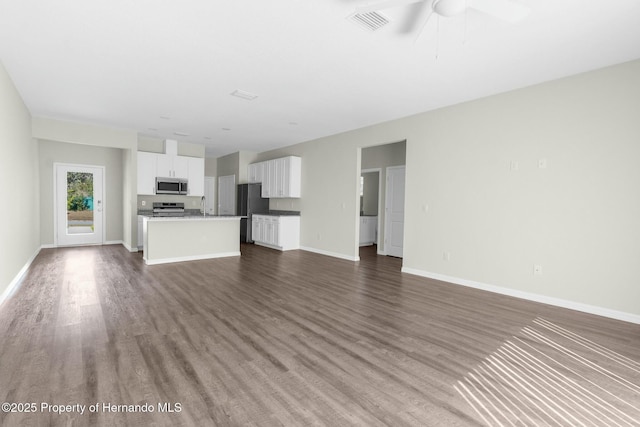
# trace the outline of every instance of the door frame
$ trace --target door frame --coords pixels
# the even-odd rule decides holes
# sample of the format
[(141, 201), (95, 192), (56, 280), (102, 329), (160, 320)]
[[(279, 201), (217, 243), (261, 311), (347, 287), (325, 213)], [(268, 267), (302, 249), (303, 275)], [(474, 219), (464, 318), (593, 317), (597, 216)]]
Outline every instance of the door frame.
[[(384, 232), (385, 242), (384, 249), (385, 255), (388, 255), (387, 241), (389, 241), (388, 236), (389, 236), (388, 232), (391, 227), (391, 217), (389, 213), (391, 206), (390, 206), (392, 198), (389, 195), (389, 170), (403, 169), (405, 178), (405, 195), (404, 193), (405, 201), (405, 207), (406, 205), (406, 165), (400, 165), (398, 166), (389, 166), (385, 168), (385, 177), (386, 181), (385, 194), (385, 223)], [(406, 216), (406, 212), (403, 206), (403, 242), (402, 240), (403, 256), (400, 258), (404, 258), (404, 249), (405, 236), (404, 229), (405, 231), (404, 223)]]
[(106, 197), (106, 166), (57, 162), (53, 162), (53, 217), (54, 247), (59, 247), (58, 231), (58, 208), (59, 208), (57, 195), (58, 187), (57, 181), (58, 169), (60, 167), (83, 168), (89, 168), (100, 169), (102, 174), (102, 216), (101, 227), (102, 229), (101, 242), (87, 245), (103, 245), (106, 240), (106, 208), (107, 204)]

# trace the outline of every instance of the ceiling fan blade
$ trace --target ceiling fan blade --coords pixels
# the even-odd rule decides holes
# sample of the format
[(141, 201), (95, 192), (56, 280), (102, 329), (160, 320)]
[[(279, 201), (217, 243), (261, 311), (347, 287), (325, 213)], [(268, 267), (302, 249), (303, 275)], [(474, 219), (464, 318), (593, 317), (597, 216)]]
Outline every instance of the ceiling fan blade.
[(523, 4), (507, 0), (469, 0), (469, 7), (497, 18), (512, 23), (518, 22), (523, 19), (529, 14), (530, 10), (528, 7)]
[(355, 13), (359, 14), (363, 14), (381, 10), (409, 5), (415, 3), (423, 2), (426, 0), (389, 0), (380, 2), (369, 5), (356, 8)]
[(409, 6), (408, 5), (406, 17), (399, 31), (401, 33), (412, 33), (419, 27), (423, 28), (430, 15), (433, 11), (430, 4), (430, 1), (423, 1)]
[(427, 24), (434, 13), (432, 8), (428, 13), (426, 17), (423, 21), (420, 27), (414, 40), (415, 44), (421, 36)]

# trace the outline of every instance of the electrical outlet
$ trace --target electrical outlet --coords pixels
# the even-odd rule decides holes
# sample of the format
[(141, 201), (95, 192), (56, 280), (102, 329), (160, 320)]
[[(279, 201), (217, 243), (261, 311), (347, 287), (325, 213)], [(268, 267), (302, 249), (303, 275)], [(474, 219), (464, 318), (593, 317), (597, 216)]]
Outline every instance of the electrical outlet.
[(509, 169), (513, 171), (517, 171), (519, 168), (519, 162), (515, 160), (511, 160), (509, 164)]
[(450, 261), (451, 256), (450, 252), (446, 251), (444, 252), (443, 253), (443, 260), (446, 261)]
[(544, 159), (538, 159), (538, 168), (541, 169), (546, 169), (547, 167), (547, 159), (542, 158)]
[(533, 268), (533, 274), (536, 275), (542, 275), (542, 266), (540, 265), (534, 265)]
[(146, 206), (146, 202), (147, 201), (143, 200), (142, 199), (141, 204), (143, 207)]

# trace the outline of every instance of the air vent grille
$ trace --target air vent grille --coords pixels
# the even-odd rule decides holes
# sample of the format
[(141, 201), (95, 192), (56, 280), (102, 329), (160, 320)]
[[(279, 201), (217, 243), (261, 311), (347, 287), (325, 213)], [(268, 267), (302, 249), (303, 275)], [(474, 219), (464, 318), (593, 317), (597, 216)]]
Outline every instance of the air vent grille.
[(366, 29), (371, 31), (375, 31), (384, 26), (390, 22), (385, 16), (375, 11), (370, 12), (362, 13), (355, 13), (349, 16), (349, 19), (353, 22)]
[(257, 98), (258, 96), (252, 93), (237, 89), (230, 94), (233, 96), (238, 97), (247, 100), (253, 100)]

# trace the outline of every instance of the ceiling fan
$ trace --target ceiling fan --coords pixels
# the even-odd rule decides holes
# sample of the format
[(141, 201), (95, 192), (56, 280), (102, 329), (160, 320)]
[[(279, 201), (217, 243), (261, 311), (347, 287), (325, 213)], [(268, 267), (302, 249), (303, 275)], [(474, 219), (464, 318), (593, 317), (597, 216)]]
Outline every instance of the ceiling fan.
[[(528, 7), (520, 3), (509, 0), (388, 0), (360, 7), (355, 10), (354, 16), (359, 17), (361, 21), (367, 19), (375, 23), (377, 21), (386, 21), (387, 20), (376, 12), (392, 8), (413, 5), (417, 8), (423, 9), (413, 16), (421, 16), (422, 12), (426, 12), (426, 17), (421, 20), (412, 19), (408, 21), (408, 25), (404, 28), (404, 32), (413, 32), (416, 26), (420, 26), (420, 32), (434, 13), (437, 15), (445, 17), (451, 17), (463, 14), (468, 9), (474, 9), (504, 21), (511, 23), (518, 22), (528, 15), (529, 11)], [(371, 27), (370, 29), (374, 30), (377, 28)]]

